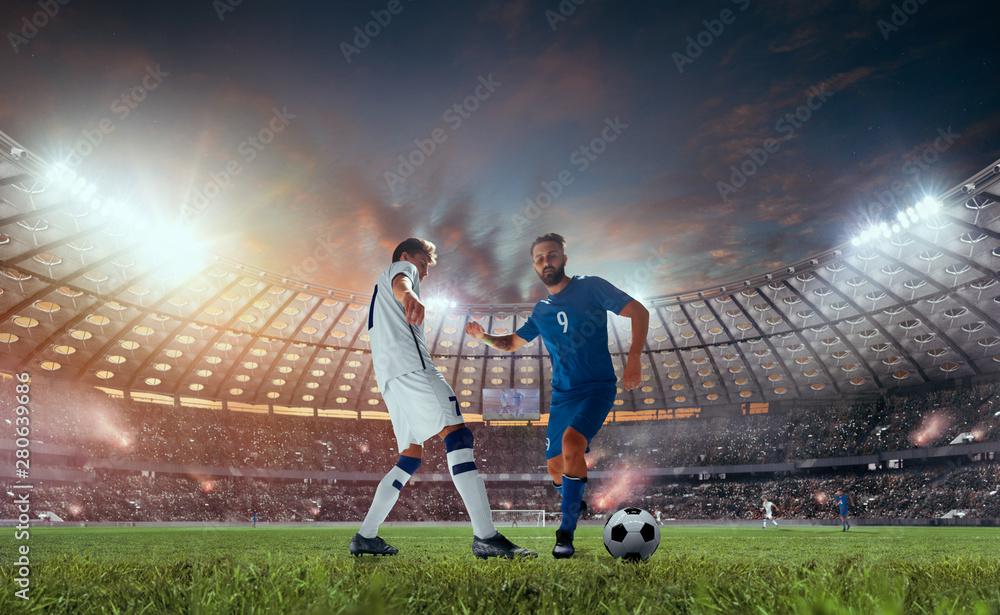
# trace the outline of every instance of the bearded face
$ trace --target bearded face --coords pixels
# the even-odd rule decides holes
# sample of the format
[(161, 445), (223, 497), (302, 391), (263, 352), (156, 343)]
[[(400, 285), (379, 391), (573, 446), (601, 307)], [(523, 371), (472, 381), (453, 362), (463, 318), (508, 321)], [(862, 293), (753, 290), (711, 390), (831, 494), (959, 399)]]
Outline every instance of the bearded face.
[(554, 286), (559, 284), (565, 277), (565, 266), (561, 264), (558, 268), (546, 265), (543, 269), (543, 271), (538, 274), (542, 282), (547, 286)]
[(555, 242), (544, 242), (537, 245), (533, 251), (533, 267), (542, 282), (547, 286), (556, 286), (565, 278), (565, 267), (567, 260), (560, 244)]

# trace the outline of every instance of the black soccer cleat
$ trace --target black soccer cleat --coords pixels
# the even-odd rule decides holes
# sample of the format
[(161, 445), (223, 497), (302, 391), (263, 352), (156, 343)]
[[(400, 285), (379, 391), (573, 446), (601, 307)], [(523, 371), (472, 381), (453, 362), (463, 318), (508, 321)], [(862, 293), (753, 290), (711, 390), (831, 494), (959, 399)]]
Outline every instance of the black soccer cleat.
[(474, 555), (480, 559), (485, 559), (497, 557), (508, 559), (535, 557), (536, 553), (518, 546), (513, 543), (501, 534), (498, 531), (494, 536), (488, 539), (482, 539), (474, 537), (472, 548)]
[(398, 549), (389, 545), (380, 537), (366, 538), (357, 533), (352, 539), (349, 547), (351, 554), (357, 557), (364, 554), (390, 556), (398, 553)]
[(557, 530), (556, 535), (556, 543), (552, 552), (553, 557), (560, 559), (572, 557), (574, 555), (575, 551), (573, 544), (573, 534), (562, 530)]

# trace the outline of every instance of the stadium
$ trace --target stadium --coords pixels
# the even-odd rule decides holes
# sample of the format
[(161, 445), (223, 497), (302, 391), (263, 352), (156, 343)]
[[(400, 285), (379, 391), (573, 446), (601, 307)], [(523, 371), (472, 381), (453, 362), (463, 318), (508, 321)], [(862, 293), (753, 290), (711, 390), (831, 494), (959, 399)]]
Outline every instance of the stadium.
[[(529, 560), (478, 562), (468, 549), (470, 516), (456, 487), (445, 445), (432, 442), (380, 532), (401, 550), (395, 558), (351, 558), (347, 547), (399, 455), (369, 336), (374, 295), (361, 276), (364, 258), (388, 265), (384, 248), (420, 231), (467, 240), (458, 227), (399, 223), (407, 235), (320, 247), (343, 258), (333, 272), (265, 264), (245, 251), (208, 246), (196, 217), (235, 220), (206, 234), (262, 238), (232, 214), (246, 193), (225, 192), (231, 181), (247, 180), (276, 201), (306, 187), (297, 174), (279, 181), (246, 162), (188, 191), (180, 225), (114, 195), (107, 172), (76, 144), (68, 157), (18, 135), (16, 127), (0, 133), (0, 406), (5, 429), (0, 438), (0, 524), (9, 535), (0, 569), (10, 581), (0, 603), (2, 612), (284, 612), (403, 613), (1000, 612), (1000, 163), (990, 145), (960, 164), (980, 170), (921, 184), (921, 194), (853, 217), (849, 236), (812, 244), (803, 259), (760, 253), (680, 291), (668, 290), (663, 244), (638, 240), (621, 286), (649, 311), (637, 388), (621, 384), (633, 342), (632, 320), (608, 313), (608, 352), (619, 381), (613, 407), (586, 454), (587, 487), (575, 558), (563, 563), (547, 557), (563, 512), (543, 455), (553, 393), (553, 358), (540, 337), (506, 353), (467, 333), (470, 322), (496, 337), (524, 327), (541, 295), (517, 291), (516, 273), (499, 300), (443, 279), (426, 294), (425, 344), (475, 439), (475, 463), (487, 489), (493, 522), (511, 539), (541, 554)], [(647, 562), (620, 562), (606, 551), (601, 532), (610, 515), (628, 506), (648, 510), (658, 522), (659, 549)], [(513, 209), (514, 245), (521, 253), (561, 215), (550, 203), (587, 175), (585, 165)], [(437, 148), (453, 133), (425, 133), (387, 176), (389, 189), (438, 170)], [(414, 7), (357, 29), (367, 42), (344, 51), (348, 65), (378, 52)], [(442, 119), (455, 132), (494, 94), (493, 74)], [(752, 145), (720, 191), (724, 202), (765, 167)], [(257, 136), (267, 144), (296, 129), (295, 116), (275, 109)], [(126, 112), (89, 150), (103, 155), (128, 128)], [(156, 65), (143, 96), (167, 96), (175, 82)], [(553, 31), (587, 4), (564, 2), (547, 20)], [(606, 119), (591, 146), (614, 147), (616, 120)], [(851, 494), (849, 533), (833, 502), (837, 492)], [(360, 212), (336, 223), (369, 230), (373, 223)], [(778, 506), (776, 528), (762, 517), (762, 497)], [(240, 3), (220, 3), (223, 23)], [(144, 142), (115, 159), (157, 147)], [(580, 345), (605, 332), (581, 330)], [(471, 260), (468, 269), (488, 277), (482, 262)], [(381, 213), (405, 211), (396, 201)], [(235, 151), (258, 147), (252, 137)]]
[[(211, 254), (183, 272), (169, 251), (145, 252), (128, 225), (110, 218), (81, 182), (61, 181), (44, 162), (4, 135), (3, 188), (3, 363), (6, 412), (12, 416), (19, 374), (30, 374), (32, 508), (43, 522), (128, 525), (184, 521), (245, 523), (253, 514), (270, 523), (317, 521), (359, 522), (384, 467), (392, 466), (395, 450), (372, 367), (365, 325), (369, 296), (289, 279)], [(640, 390), (620, 393), (591, 457), (594, 517), (635, 502), (677, 520), (757, 519), (756, 493), (781, 493), (787, 517), (822, 520), (835, 516), (824, 499), (838, 487), (858, 495), (864, 512), (857, 524), (996, 525), (1000, 516), (1000, 441), (1000, 329), (995, 262), (1000, 256), (1000, 225), (994, 210), (1000, 178), (998, 162), (912, 210), (907, 228), (879, 230), (883, 244), (845, 245), (803, 262), (717, 287), (646, 299), (652, 313)], [(521, 525), (544, 525), (538, 510), (554, 519), (559, 510), (540, 459), (524, 454), (544, 433), (546, 418), (481, 422), (483, 391), (534, 387), (545, 400), (550, 362), (541, 344), (531, 343), (510, 357), (464, 336), (465, 322), (473, 320), (499, 335), (520, 327), (532, 305), (439, 306), (425, 322), (436, 364), (459, 395), (463, 413), (481, 441), (481, 467), (497, 509), (522, 509)], [(439, 449), (429, 448), (425, 472), (390, 520), (423, 522), (462, 521), (464, 512)], [(610, 352), (620, 372), (631, 332), (615, 319), (609, 327)], [(13, 490), (17, 443), (4, 438), (4, 481)], [(17, 519), (15, 505), (6, 500), (4, 518)]]

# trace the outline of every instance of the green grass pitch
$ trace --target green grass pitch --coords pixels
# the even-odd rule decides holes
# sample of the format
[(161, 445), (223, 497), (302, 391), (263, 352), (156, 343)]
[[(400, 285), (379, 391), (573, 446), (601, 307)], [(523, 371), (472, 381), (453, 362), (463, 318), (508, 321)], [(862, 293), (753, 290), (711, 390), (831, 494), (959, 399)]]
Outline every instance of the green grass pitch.
[[(356, 527), (261, 527), (209, 528), (32, 528), (28, 542), (7, 540), (1, 567), (6, 589), (0, 596), (0, 613), (431, 613), (540, 613), (563, 614), (620, 613), (1000, 613), (1000, 528), (891, 528), (857, 527), (845, 533), (838, 527), (741, 528), (665, 527), (659, 549), (646, 563), (626, 563), (613, 560), (603, 548), (600, 526), (578, 528), (576, 558), (556, 561), (550, 555), (555, 528), (518, 528), (502, 530), (514, 541), (539, 552), (539, 558), (527, 561), (478, 561), (471, 554), (471, 530), (465, 527), (385, 527), (380, 534), (401, 550), (398, 556), (352, 558), (346, 549)], [(12, 554), (21, 543), (30, 545), (30, 601), (17, 599)]]

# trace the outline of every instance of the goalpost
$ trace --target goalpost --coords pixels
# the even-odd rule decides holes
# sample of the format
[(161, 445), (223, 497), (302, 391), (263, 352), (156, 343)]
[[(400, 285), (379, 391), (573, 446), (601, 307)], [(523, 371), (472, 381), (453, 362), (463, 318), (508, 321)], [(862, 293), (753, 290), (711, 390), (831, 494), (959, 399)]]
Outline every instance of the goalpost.
[(545, 527), (545, 510), (491, 510), (492, 518), (495, 525), (505, 527)]

